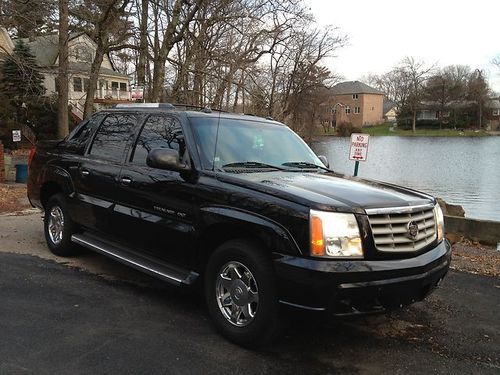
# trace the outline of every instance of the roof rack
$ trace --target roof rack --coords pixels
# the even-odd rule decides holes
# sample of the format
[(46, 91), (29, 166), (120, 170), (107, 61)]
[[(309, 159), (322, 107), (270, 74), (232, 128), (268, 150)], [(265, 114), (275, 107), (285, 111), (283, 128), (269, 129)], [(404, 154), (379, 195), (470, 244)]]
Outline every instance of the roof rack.
[(169, 103), (121, 103), (113, 106), (113, 108), (118, 108), (116, 109), (125, 108), (154, 108), (171, 109), (175, 109), (175, 106)]
[(197, 109), (205, 113), (212, 113), (212, 111), (227, 113), (228, 112), (223, 110), (217, 109), (212, 109), (208, 106), (202, 106), (186, 104), (176, 103), (119, 103), (121, 104), (116, 104), (112, 107), (117, 109), (124, 108), (150, 108), (173, 109), (178, 109), (183, 107), (187, 109)]
[(212, 111), (226, 113), (228, 112), (220, 109), (213, 109), (208, 106), (203, 106), (193, 105), (187, 104), (175, 103), (173, 104), (176, 108), (181, 107), (182, 107), (190, 109), (198, 109), (205, 113), (212, 113)]

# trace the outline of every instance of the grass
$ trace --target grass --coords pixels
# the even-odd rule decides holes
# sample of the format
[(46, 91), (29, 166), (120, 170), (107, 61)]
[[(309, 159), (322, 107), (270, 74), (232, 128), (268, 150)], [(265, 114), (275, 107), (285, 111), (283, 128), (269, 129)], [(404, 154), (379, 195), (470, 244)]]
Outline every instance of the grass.
[(416, 131), (399, 129), (397, 127), (392, 130), (390, 130), (394, 124), (389, 123), (385, 123), (380, 125), (369, 127), (364, 127), (361, 132), (375, 136), (406, 136), (413, 137), (411, 136), (440, 137), (473, 137), (488, 136), (489, 134), (483, 130), (463, 130), (463, 131), (451, 129), (419, 129), (417, 127)]

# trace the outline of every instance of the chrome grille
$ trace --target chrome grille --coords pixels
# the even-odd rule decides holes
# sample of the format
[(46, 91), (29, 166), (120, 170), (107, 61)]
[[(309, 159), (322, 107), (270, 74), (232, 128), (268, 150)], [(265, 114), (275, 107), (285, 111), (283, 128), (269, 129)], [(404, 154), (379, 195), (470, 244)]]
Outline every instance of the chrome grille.
[[(436, 238), (436, 223), (433, 208), (426, 207), (421, 209), (413, 210), (409, 207), (407, 212), (389, 212), (379, 213), (375, 210), (367, 210), (370, 224), (376, 248), (380, 251), (389, 252), (406, 252), (417, 251), (432, 243)], [(413, 221), (418, 225), (418, 234), (414, 240), (408, 236), (408, 224)], [(370, 215), (370, 211), (376, 212)]]

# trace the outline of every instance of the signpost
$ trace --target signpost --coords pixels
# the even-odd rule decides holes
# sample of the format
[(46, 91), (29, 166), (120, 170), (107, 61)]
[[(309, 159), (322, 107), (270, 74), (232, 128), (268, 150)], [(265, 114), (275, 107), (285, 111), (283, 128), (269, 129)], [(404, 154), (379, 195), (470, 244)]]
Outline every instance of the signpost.
[(12, 130), (12, 138), (13, 142), (20, 142), (21, 140), (21, 130)]
[(349, 153), (349, 160), (355, 160), (354, 176), (357, 176), (359, 167), (359, 161), (366, 161), (369, 141), (369, 135), (360, 133), (352, 133), (351, 136), (351, 143)]

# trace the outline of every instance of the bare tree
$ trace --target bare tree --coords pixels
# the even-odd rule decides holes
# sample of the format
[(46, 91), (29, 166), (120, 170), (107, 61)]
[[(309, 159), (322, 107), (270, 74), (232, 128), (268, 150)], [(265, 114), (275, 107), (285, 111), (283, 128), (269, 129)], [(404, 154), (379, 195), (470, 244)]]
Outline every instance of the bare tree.
[(408, 95), (406, 105), (412, 116), (412, 131), (416, 132), (416, 124), (417, 112), (421, 102), (425, 94), (425, 84), (428, 79), (435, 68), (435, 65), (429, 66), (422, 61), (417, 60), (412, 57), (406, 57), (396, 69), (405, 83), (405, 85), (408, 89), (407, 93)]
[(476, 103), (477, 107), (478, 123), (479, 128), (483, 127), (483, 109), (486, 102), (489, 96), (490, 91), (489, 86), (483, 73), (481, 69), (476, 69), (470, 76), (468, 82), (468, 98)]
[(126, 48), (136, 48), (136, 46), (127, 42), (132, 34), (130, 24), (127, 19), (128, 14), (127, 10), (132, 0), (84, 0), (80, 2), (76, 2), (76, 6), (71, 9), (72, 14), (79, 22), (79, 29), (89, 34), (96, 44), (96, 50), (90, 68), (89, 83), (84, 108), (84, 118), (90, 116), (93, 112), (95, 94), (101, 66), (105, 55), (113, 51), (117, 51)]
[(466, 66), (456, 65), (451, 65), (440, 70), (427, 79), (425, 90), (425, 98), (439, 105), (440, 113), (439, 120), (440, 128), (442, 128), (443, 114), (445, 111), (453, 102), (465, 99), (467, 91), (467, 85), (470, 74), (470, 68)]
[(165, 66), (169, 55), (176, 44), (183, 40), (187, 28), (197, 13), (200, 6), (205, 0), (196, 0), (191, 3), (184, 0), (177, 0), (173, 1), (165, 0), (160, 0), (153, 8), (155, 21), (153, 59), (154, 71), (153, 69), (152, 86), (150, 96), (150, 100), (154, 102), (158, 102), (163, 91), (163, 86), (165, 78)]

